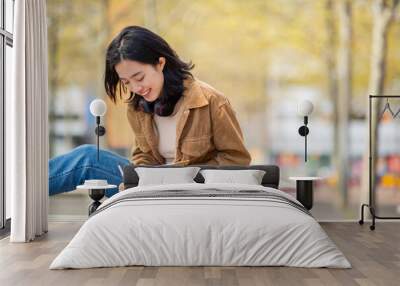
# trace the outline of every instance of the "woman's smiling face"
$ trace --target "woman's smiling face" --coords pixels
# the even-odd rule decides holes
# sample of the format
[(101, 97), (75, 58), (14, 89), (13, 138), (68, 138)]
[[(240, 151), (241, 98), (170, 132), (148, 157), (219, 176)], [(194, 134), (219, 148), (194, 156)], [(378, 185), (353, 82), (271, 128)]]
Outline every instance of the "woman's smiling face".
[(164, 81), (163, 69), (165, 64), (165, 58), (161, 57), (160, 56), (159, 61), (156, 65), (147, 64), (132, 60), (123, 60), (115, 65), (115, 69), (118, 75), (121, 82), (132, 92), (143, 97), (147, 102), (152, 102), (156, 100), (160, 95), (163, 87)]

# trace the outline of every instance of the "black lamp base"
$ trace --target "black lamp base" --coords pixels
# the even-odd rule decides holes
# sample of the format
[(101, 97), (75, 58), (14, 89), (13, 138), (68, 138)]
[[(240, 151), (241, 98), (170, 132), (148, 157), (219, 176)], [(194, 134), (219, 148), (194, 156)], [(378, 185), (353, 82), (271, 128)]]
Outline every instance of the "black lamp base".
[(95, 134), (99, 136), (101, 136), (105, 135), (106, 131), (105, 127), (100, 125), (96, 127), (95, 130)]
[(301, 136), (305, 136), (309, 134), (309, 130), (307, 126), (304, 125), (302, 126), (298, 129), (298, 131)]

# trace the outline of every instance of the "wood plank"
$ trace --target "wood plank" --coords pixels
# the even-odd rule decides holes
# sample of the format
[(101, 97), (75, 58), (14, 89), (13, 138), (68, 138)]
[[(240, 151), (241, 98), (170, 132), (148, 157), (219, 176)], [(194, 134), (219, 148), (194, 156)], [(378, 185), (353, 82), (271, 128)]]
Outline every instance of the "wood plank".
[(49, 233), (31, 243), (9, 243), (8, 237), (0, 241), (0, 285), (105, 285), (175, 286), (186, 285), (205, 286), (224, 285), (253, 286), (276, 285), (363, 285), (367, 286), (398, 285), (400, 269), (400, 223), (394, 222), (379, 222), (376, 229), (373, 233), (368, 229), (368, 225), (360, 226), (356, 223), (320, 223), (323, 228), (346, 256), (352, 264), (353, 269), (317, 269), (282, 267), (145, 267), (141, 266), (85, 269), (79, 270), (48, 270), (49, 265), (52, 261), (67, 244), (79, 229), (82, 223), (60, 223), (52, 222)]

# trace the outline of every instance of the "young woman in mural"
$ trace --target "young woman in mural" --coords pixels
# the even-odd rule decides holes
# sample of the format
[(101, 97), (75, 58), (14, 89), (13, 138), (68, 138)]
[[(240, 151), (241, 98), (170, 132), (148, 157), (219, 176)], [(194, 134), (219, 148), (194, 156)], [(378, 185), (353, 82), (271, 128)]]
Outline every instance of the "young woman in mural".
[[(125, 28), (112, 40), (107, 50), (105, 68), (105, 90), (110, 99), (115, 103), (124, 93), (129, 92), (127, 116), (135, 138), (134, 146), (129, 159), (102, 149), (99, 163), (96, 157), (96, 147), (92, 145), (79, 146), (67, 154), (53, 158), (49, 163), (49, 187), (50, 195), (73, 190), (86, 179), (106, 179), (111, 184), (119, 185), (122, 179), (117, 166), (132, 163), (136, 165), (154, 165), (171, 164), (183, 166), (190, 165), (249, 165), (251, 160), (250, 155), (245, 146), (242, 133), (234, 112), (227, 98), (212, 87), (191, 75), (192, 64), (183, 62), (165, 40), (151, 31), (139, 26), (130, 26)], [(107, 193), (109, 197), (118, 190), (112, 190)]]

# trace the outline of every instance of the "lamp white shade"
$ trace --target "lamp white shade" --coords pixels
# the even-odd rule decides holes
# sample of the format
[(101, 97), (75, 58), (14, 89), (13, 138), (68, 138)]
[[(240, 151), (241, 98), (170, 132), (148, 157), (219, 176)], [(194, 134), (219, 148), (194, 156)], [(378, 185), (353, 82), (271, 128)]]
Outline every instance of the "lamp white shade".
[(298, 107), (298, 111), (299, 115), (303, 116), (307, 116), (311, 114), (313, 110), (314, 107), (312, 102), (308, 100), (303, 100), (303, 101), (299, 103)]
[(105, 102), (101, 99), (96, 99), (92, 101), (90, 105), (90, 111), (93, 116), (104, 116), (107, 110), (107, 107)]

